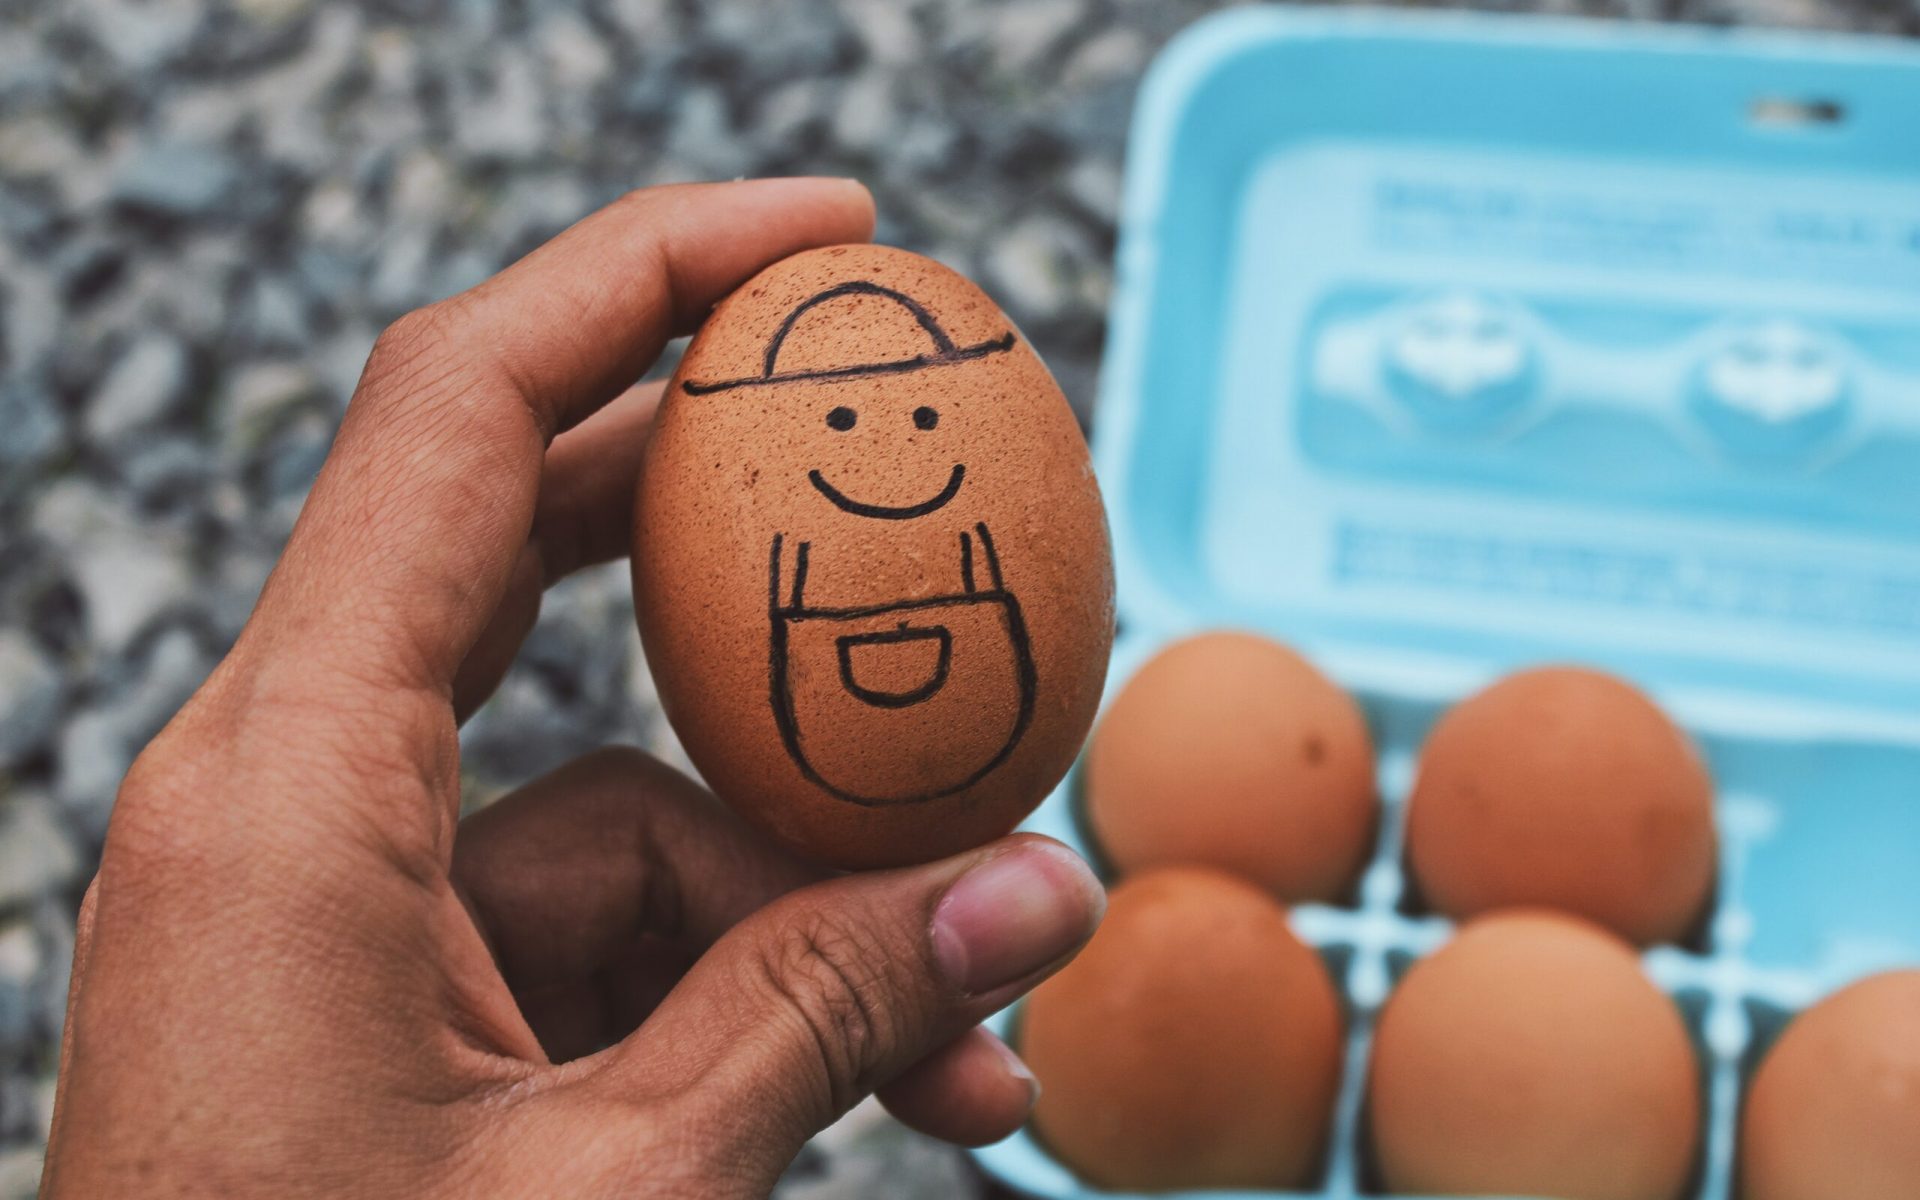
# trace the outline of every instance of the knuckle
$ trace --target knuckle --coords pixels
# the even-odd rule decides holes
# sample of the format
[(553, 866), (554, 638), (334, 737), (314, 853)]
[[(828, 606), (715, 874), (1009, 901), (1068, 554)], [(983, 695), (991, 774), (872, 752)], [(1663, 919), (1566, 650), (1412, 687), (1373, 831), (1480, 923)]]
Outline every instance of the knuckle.
[(226, 794), (221, 782), (231, 770), (233, 750), (244, 730), (245, 703), (234, 698), (247, 692), (243, 681), (236, 686), (234, 659), (230, 657), (194, 694), (134, 758), (116, 791), (102, 851), (101, 875), (119, 886), (142, 885), (185, 871), (199, 873), (212, 866), (218, 840), (213, 834), (230, 823), (222, 812)]
[(91, 951), (100, 903), (100, 878), (97, 868), (84, 892), (75, 917), (72, 963), (72, 969), (76, 977), (82, 974)]
[(100, 885), (97, 872), (89, 879), (76, 914), (76, 936), (83, 940), (88, 933), (98, 910)]
[(802, 1036), (797, 1040), (816, 1060), (828, 1104), (836, 1112), (849, 1107), (870, 1089), (869, 1081), (876, 1068), (893, 1054), (904, 1034), (891, 999), (897, 989), (890, 963), (892, 957), (874, 933), (837, 914), (803, 910), (784, 920), (763, 948), (758, 964), (764, 988)]
[(672, 197), (684, 188), (685, 184), (662, 184), (631, 188), (620, 196), (612, 206), (626, 215), (635, 217), (644, 216), (656, 208), (662, 201)]
[[(242, 699), (219, 695), (222, 677), (216, 676), (136, 758), (118, 788), (102, 853), (101, 875), (115, 888), (168, 892), (183, 884), (213, 885), (249, 870), (265, 853), (285, 851), (321, 804), (338, 842), (330, 850), (372, 849), (384, 854), (405, 878), (431, 878), (450, 832), (435, 801), (457, 776), (457, 747), (450, 719), (429, 696), (388, 688), (349, 687), (326, 672), (306, 670), (297, 689), (264, 672), (236, 688)], [(319, 871), (320, 859), (307, 855), (295, 869)], [(418, 820), (391, 820), (394, 814), (427, 814)]]
[(386, 327), (376, 338), (370, 357), (370, 364), (389, 369), (405, 367), (425, 359), (436, 358), (446, 350), (452, 339), (448, 315), (444, 304), (431, 304), (405, 313)]
[(453, 384), (465, 359), (460, 343), (461, 322), (457, 297), (410, 311), (395, 320), (378, 335), (371, 349), (355, 404), (385, 408), (404, 403), (422, 391), (441, 392)]
[(211, 864), (211, 848), (201, 832), (201, 823), (186, 819), (183, 811), (194, 797), (191, 763), (183, 761), (170, 739), (163, 736), (139, 754), (118, 792), (103, 849), (99, 879), (111, 879), (118, 885), (144, 886), (181, 874), (203, 874)]

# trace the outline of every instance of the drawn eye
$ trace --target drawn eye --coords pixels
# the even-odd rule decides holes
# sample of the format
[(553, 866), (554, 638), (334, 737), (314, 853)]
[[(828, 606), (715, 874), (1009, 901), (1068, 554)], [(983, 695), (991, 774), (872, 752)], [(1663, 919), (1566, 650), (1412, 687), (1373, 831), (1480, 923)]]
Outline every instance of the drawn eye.
[(857, 415), (853, 409), (843, 406), (833, 408), (827, 415), (826, 420), (829, 427), (837, 431), (845, 431), (851, 429), (856, 423)]
[(939, 413), (931, 407), (921, 406), (916, 409), (913, 415), (914, 424), (921, 430), (931, 430), (937, 426), (939, 419)]

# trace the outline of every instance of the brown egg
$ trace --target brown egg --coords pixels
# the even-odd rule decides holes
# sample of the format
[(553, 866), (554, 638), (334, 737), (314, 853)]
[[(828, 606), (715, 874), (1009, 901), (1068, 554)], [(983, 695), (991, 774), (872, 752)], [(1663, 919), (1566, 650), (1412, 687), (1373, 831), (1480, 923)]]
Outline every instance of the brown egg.
[(1203, 868), (1164, 868), (1129, 878), (1112, 889), (1105, 919), (1088, 946), (1060, 973), (1039, 986), (1023, 1008), (1019, 1050), (1043, 1086), (1034, 1114), (1035, 1130), (1053, 1154), (1092, 1184), (1121, 1189), (1304, 1187), (1322, 1160), (1340, 1073), (1342, 1028), (1338, 1001), (1322, 960), (1290, 930), (1285, 911), (1269, 895), (1235, 877)]
[(1079, 748), (1098, 704), (1113, 628), (1111, 564), (1100, 498), (1076, 420), (1048, 371), (995, 305), (967, 280), (931, 260), (883, 246), (849, 245), (801, 253), (766, 269), (718, 305), (690, 344), (659, 409), (637, 493), (633, 571), (643, 641), (665, 712), (705, 781), (741, 812), (811, 858), (846, 867), (906, 864), (949, 855), (1007, 832), (1059, 781)]
[(1552, 1196), (1570, 1200), (1677, 1200), (1694, 1164), (1701, 1115), (1696, 1063), (1678, 1010), (1646, 977), (1632, 948), (1584, 920), (1542, 910), (1515, 910), (1470, 921), (1446, 946), (1414, 965), (1390, 996), (1379, 1021), (1372, 1050), (1367, 1103), (1373, 1144), (1388, 1187), (1399, 1193)]
[(1763, 1059), (1748, 1092), (1742, 1118), (1739, 1174), (1743, 1200), (1907, 1200), (1920, 1196), (1920, 969), (1879, 974), (1844, 988), (1796, 1017)]
[(1508, 905), (1543, 905), (1586, 916), (1638, 944), (1682, 938), (1702, 915), (1714, 880), (1716, 855), (1711, 782), (1701, 759), (1684, 733), (1641, 691), (1611, 675), (1576, 667), (1546, 667), (1513, 674), (1453, 708), (1439, 721), (1423, 749), (1408, 812), (1407, 842), (1412, 871), (1427, 901), (1441, 913), (1461, 918)]
[(1373, 843), (1377, 810), (1373, 750), (1364, 717), (1353, 699), (1292, 650), (1268, 639), (1247, 633), (1212, 631), (1165, 647), (1132, 677), (1100, 718), (1083, 770), (1086, 816), (1100, 848), (1122, 873), (1175, 862), (1210, 865), (1234, 872), (1290, 902), (1336, 899), (1352, 884)]

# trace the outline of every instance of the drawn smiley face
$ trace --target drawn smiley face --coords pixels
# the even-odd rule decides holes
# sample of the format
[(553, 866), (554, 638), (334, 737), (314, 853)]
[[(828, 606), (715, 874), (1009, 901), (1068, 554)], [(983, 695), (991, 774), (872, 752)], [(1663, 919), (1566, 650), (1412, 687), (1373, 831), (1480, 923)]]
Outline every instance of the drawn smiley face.
[[(930, 435), (940, 428), (939, 388), (925, 388), (920, 375), (1010, 351), (1015, 342), (1012, 332), (969, 345), (958, 345), (925, 306), (906, 293), (865, 280), (854, 280), (820, 291), (793, 308), (769, 342), (759, 375), (716, 381), (684, 381), (683, 390), (693, 395), (794, 383), (816, 383), (828, 398), (822, 419), (827, 430), (844, 437), (846, 448), (836, 447), (832, 456), (837, 461), (882, 450), (872, 439), (885, 439), (885, 451), (896, 455), (915, 448), (913, 434)], [(792, 334), (812, 317), (851, 305), (877, 306), (905, 327), (911, 340), (902, 356), (850, 362), (798, 362), (787, 351)], [(957, 460), (931, 473), (926, 490), (901, 498), (865, 494), (823, 464), (810, 467), (806, 476), (815, 491), (840, 511), (859, 517), (883, 520), (910, 520), (938, 511), (954, 499), (966, 482), (966, 464)], [(858, 394), (830, 385), (856, 382), (881, 383), (883, 391), (859, 388)]]
[[(887, 504), (864, 501), (849, 496), (829, 481), (819, 468), (810, 469), (808, 477), (814, 489), (841, 511), (857, 516), (879, 519), (900, 520), (916, 518), (939, 510), (955, 497), (964, 483), (966, 470), (964, 463), (955, 462), (952, 466), (944, 484), (937, 493), (925, 499), (905, 504)], [(859, 422), (858, 409), (848, 405), (835, 405), (825, 416), (827, 427), (838, 432), (851, 432)], [(923, 403), (912, 410), (912, 422), (915, 429), (931, 432), (939, 426), (939, 409)]]

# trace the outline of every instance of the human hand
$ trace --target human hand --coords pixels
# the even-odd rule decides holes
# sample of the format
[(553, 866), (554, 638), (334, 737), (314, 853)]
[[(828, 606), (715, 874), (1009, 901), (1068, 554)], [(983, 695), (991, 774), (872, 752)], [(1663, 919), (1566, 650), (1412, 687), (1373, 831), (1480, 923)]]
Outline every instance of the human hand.
[(993, 1140), (1020, 1123), (1032, 1101), (1031, 1076), (978, 1022), (1060, 966), (1089, 936), (1103, 902), (1087, 868), (1056, 842), (1017, 836), (927, 867), (825, 879), (739, 824), (697, 785), (635, 751), (612, 749), (579, 760), (460, 822), (457, 724), (496, 684), (534, 620), (543, 587), (574, 569), (626, 553), (633, 485), (657, 389), (621, 389), (729, 289), (787, 253), (870, 235), (871, 199), (850, 181), (784, 180), (652, 189), (603, 209), (479, 288), (404, 317), (381, 337), (287, 548), (231, 654), (138, 760), (121, 788), (98, 874), (82, 905), (44, 1195), (55, 1197), (194, 1194), (747, 1196), (765, 1194), (806, 1139), (872, 1089), (907, 1123), (958, 1142)]

